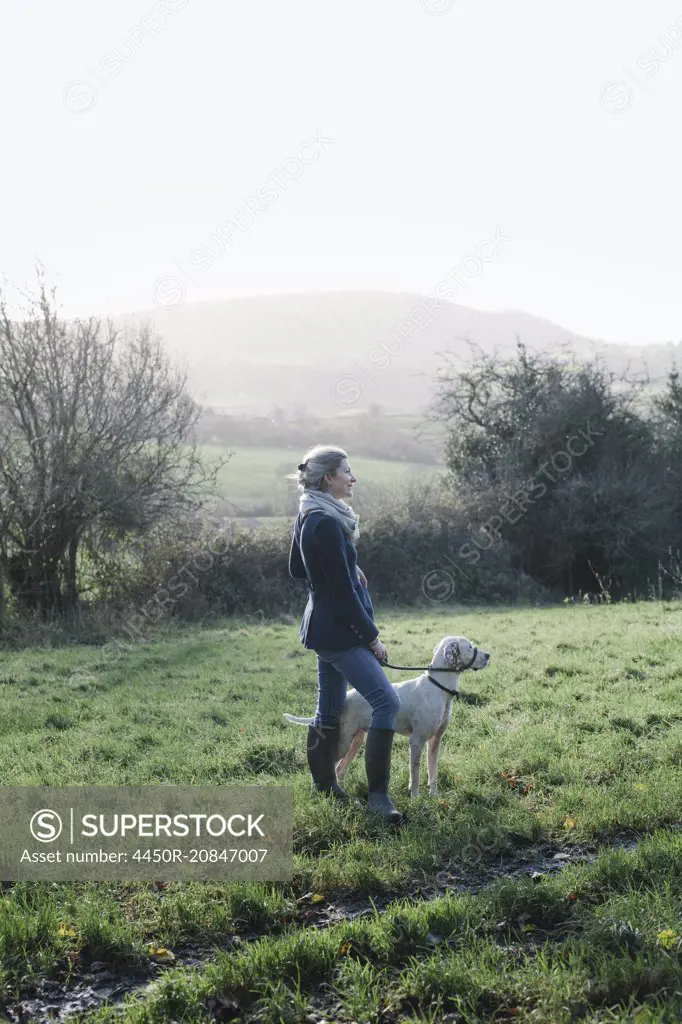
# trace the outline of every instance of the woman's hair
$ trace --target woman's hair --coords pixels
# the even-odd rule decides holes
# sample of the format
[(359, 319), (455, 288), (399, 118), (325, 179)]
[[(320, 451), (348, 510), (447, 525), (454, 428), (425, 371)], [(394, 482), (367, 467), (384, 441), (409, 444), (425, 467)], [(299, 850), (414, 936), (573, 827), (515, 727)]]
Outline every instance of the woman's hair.
[(336, 446), (322, 445), (316, 445), (305, 455), (295, 474), (291, 474), (290, 478), (296, 479), (300, 493), (309, 490), (326, 490), (324, 478), (326, 473), (334, 474), (348, 454), (341, 448)]

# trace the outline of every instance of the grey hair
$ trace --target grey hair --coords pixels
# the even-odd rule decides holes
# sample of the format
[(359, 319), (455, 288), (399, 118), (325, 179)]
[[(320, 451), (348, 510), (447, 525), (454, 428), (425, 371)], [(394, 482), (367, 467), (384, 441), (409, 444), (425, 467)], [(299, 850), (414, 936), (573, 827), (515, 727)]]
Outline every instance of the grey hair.
[(334, 474), (341, 464), (344, 458), (348, 457), (346, 451), (339, 447), (327, 445), (316, 445), (307, 452), (303, 459), (301, 465), (305, 468), (298, 468), (296, 472), (289, 477), (297, 481), (299, 492), (303, 493), (308, 490), (326, 490), (326, 485), (324, 479), (326, 473)]

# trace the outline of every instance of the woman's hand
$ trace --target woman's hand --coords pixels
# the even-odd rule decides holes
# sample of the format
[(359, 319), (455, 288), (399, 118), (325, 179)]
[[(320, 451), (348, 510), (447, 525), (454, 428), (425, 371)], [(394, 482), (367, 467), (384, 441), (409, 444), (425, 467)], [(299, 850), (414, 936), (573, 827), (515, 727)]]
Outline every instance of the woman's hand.
[(367, 589), (368, 585), (366, 577), (362, 570), (358, 566), (357, 569), (358, 575), (362, 585)]
[(386, 647), (378, 637), (370, 644), (370, 649), (377, 659), (381, 662), (387, 662), (388, 658)]

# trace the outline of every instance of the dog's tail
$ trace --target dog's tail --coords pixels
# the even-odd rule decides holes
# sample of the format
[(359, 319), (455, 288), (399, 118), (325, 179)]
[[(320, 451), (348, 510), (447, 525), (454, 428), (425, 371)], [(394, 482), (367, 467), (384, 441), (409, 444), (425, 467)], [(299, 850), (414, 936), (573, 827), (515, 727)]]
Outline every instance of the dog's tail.
[(311, 716), (311, 718), (295, 716), (285, 713), (283, 717), (287, 721), (294, 724), (303, 725), (309, 725), (313, 723), (314, 720)]

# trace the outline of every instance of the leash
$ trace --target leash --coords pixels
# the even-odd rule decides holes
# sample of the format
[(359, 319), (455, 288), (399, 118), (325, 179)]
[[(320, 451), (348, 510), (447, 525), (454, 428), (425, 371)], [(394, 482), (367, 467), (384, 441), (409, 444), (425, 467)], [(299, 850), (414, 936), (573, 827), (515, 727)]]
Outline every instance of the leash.
[(388, 662), (380, 662), (381, 666), (399, 670), (416, 671), (430, 671), (428, 670), (447, 672), (461, 672), (462, 669), (450, 667), (437, 668), (432, 665), (424, 666), (399, 666), (391, 664)]
[(399, 670), (416, 671), (426, 671), (428, 680), (442, 690), (450, 695), (459, 698), (459, 693), (446, 687), (433, 678), (429, 673), (430, 671), (447, 672), (455, 672), (460, 673), (470, 668), (473, 664), (478, 654), (478, 648), (474, 646), (472, 658), (466, 666), (463, 662), (460, 667), (448, 667), (438, 668), (430, 664), (426, 667), (410, 666), (401, 666), (393, 665), (388, 662), (380, 662), (381, 666)]
[(463, 663), (457, 667), (438, 667), (431, 664), (427, 666), (402, 666), (394, 665), (388, 662), (379, 662), (382, 666), (398, 670), (419, 671), (455, 672), (460, 673), (472, 667), (478, 654), (478, 648), (474, 646), (472, 658), (468, 664)]

